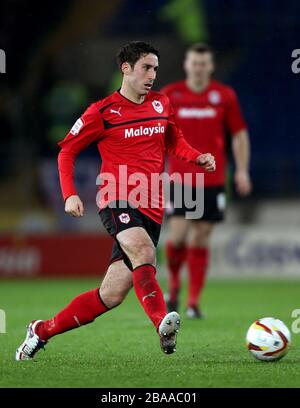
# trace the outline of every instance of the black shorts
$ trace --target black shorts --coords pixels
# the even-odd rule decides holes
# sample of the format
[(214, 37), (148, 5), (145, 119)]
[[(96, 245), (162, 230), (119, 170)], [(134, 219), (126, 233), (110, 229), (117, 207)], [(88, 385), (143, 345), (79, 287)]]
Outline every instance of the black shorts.
[[(226, 198), (224, 186), (216, 186), (212, 187), (204, 187), (204, 209), (203, 216), (197, 220), (201, 221), (205, 221), (214, 223), (223, 221), (225, 217), (226, 202)], [(182, 205), (179, 209), (174, 207), (174, 183), (171, 183), (170, 190), (170, 208), (166, 208), (166, 213), (167, 217), (176, 216), (185, 216), (187, 211), (193, 211), (193, 208), (187, 208), (184, 204), (184, 199)], [(193, 200), (195, 200), (196, 196), (196, 187), (191, 187)]]
[[(161, 225), (157, 223), (136, 208), (131, 206), (128, 204), (127, 208), (112, 208), (108, 206), (100, 210), (99, 213), (102, 223), (109, 234), (113, 237), (115, 241), (113, 245), (111, 258), (110, 260), (110, 264), (118, 260), (123, 260), (130, 270), (133, 270), (130, 260), (122, 249), (116, 237), (118, 233), (129, 228), (136, 227), (140, 227), (144, 228), (150, 237), (155, 247), (157, 246), (159, 240)], [(114, 207), (120, 207), (120, 202), (118, 201)]]

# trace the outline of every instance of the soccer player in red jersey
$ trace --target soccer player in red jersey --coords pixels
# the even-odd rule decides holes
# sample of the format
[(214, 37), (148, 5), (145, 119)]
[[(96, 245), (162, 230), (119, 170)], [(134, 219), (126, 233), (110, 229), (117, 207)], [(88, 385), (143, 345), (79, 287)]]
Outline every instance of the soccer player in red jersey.
[[(174, 109), (176, 120), (183, 132), (187, 141), (200, 151), (209, 151), (214, 155), (217, 164), (216, 171), (204, 175), (204, 209), (203, 216), (197, 220), (188, 220), (185, 216), (187, 210), (184, 205), (180, 208), (174, 208), (174, 199), (171, 194), (171, 206), (167, 212), (169, 221), (169, 233), (167, 241), (166, 250), (169, 274), (169, 296), (167, 304), (169, 310), (178, 310), (178, 299), (180, 288), (180, 270), (183, 263), (187, 261), (188, 273), (188, 293), (186, 313), (189, 318), (202, 318), (202, 313), (198, 306), (201, 293), (205, 283), (205, 279), (209, 261), (209, 240), (215, 224), (223, 220), (226, 203), (224, 191), (226, 164), (225, 131), (231, 132), (232, 140), (232, 147), (235, 164), (234, 182), (239, 195), (246, 196), (251, 192), (251, 183), (249, 175), (249, 141), (246, 123), (242, 115), (236, 94), (232, 88), (211, 78), (214, 68), (213, 52), (210, 47), (204, 44), (194, 44), (187, 50), (184, 65), (186, 76), (185, 80), (166, 85), (161, 91), (168, 96)], [(192, 173), (191, 189), (194, 195), (197, 188), (195, 173), (200, 171), (189, 163), (180, 161), (175, 157), (169, 155), (169, 173)]]
[[(179, 158), (203, 167), (208, 172), (216, 170), (214, 158), (210, 153), (202, 154), (186, 142), (174, 119), (174, 115), (167, 96), (151, 90), (156, 76), (159, 60), (159, 53), (152, 45), (142, 42), (132, 42), (122, 47), (118, 54), (118, 62), (123, 75), (122, 85), (119, 91), (91, 105), (76, 122), (64, 140), (59, 143), (61, 148), (58, 158), (60, 180), (66, 212), (75, 217), (82, 217), (84, 213), (84, 206), (75, 189), (73, 171), (76, 156), (92, 142), (96, 142), (102, 158), (102, 165), (100, 175), (99, 214), (105, 228), (115, 240), (110, 264), (100, 287), (79, 295), (65, 308), (49, 320), (36, 320), (29, 323), (26, 339), (16, 351), (16, 360), (30, 359), (54, 336), (89, 323), (99, 316), (122, 303), (132, 286), (147, 315), (153, 323), (160, 338), (161, 348), (164, 353), (170, 354), (176, 351), (176, 339), (180, 324), (180, 318), (177, 312), (168, 313), (161, 289), (156, 279), (156, 267), (155, 248), (158, 242), (163, 214), (162, 193), (160, 188), (152, 192), (151, 177), (159, 177), (164, 168), (165, 150)], [(138, 192), (144, 201), (139, 205), (140, 201), (135, 198), (136, 182), (139, 178), (142, 182)]]

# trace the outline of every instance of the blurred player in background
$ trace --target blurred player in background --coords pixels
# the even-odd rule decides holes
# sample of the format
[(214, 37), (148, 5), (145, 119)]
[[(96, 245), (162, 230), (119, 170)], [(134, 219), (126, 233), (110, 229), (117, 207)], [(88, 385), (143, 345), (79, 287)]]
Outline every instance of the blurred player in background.
[[(210, 151), (216, 159), (216, 171), (204, 175), (204, 213), (200, 220), (189, 220), (185, 218), (186, 207), (174, 208), (174, 184), (171, 190), (170, 209), (166, 211), (169, 218), (169, 232), (166, 250), (169, 275), (169, 294), (167, 304), (169, 310), (178, 310), (178, 300), (180, 289), (180, 270), (184, 262), (187, 262), (188, 274), (188, 293), (186, 313), (189, 318), (202, 318), (202, 313), (199, 304), (200, 296), (205, 283), (205, 279), (209, 261), (209, 240), (215, 224), (223, 220), (226, 203), (224, 186), (226, 169), (226, 132), (230, 132), (232, 139), (232, 148), (235, 165), (234, 181), (237, 193), (241, 196), (247, 196), (251, 191), (251, 183), (249, 173), (249, 140), (246, 123), (242, 115), (236, 94), (232, 88), (211, 78), (214, 70), (213, 50), (207, 45), (203, 44), (194, 44), (187, 50), (184, 63), (186, 79), (166, 86), (160, 91), (168, 96), (175, 112), (176, 121), (182, 130), (187, 141), (200, 151)], [(180, 174), (193, 173), (192, 190), (197, 188), (195, 173), (199, 171), (196, 167), (188, 163), (181, 162), (174, 157), (169, 156), (169, 173), (179, 172)]]
[[(122, 87), (111, 95), (91, 105), (76, 122), (64, 140), (59, 143), (61, 149), (58, 158), (60, 180), (66, 212), (76, 218), (84, 215), (84, 206), (76, 191), (74, 183), (74, 166), (77, 155), (91, 143), (96, 142), (102, 158), (101, 177), (104, 182), (101, 186), (98, 204), (100, 208), (100, 218), (107, 231), (115, 240), (110, 264), (100, 287), (79, 295), (64, 309), (49, 320), (36, 320), (29, 323), (26, 339), (16, 351), (16, 360), (32, 359), (37, 351), (42, 348), (54, 336), (92, 322), (96, 318), (122, 303), (132, 286), (145, 312), (154, 325), (159, 336), (162, 350), (166, 355), (176, 351), (176, 338), (180, 323), (180, 318), (177, 312), (168, 313), (161, 289), (156, 279), (156, 261), (155, 248), (158, 242), (163, 215), (162, 196), (161, 188), (153, 191), (151, 181), (152, 175), (160, 175), (164, 167), (165, 150), (181, 159), (201, 166), (207, 171), (215, 171), (215, 162), (212, 154), (202, 154), (186, 142), (174, 119), (174, 115), (167, 96), (151, 90), (156, 77), (159, 59), (159, 52), (147, 42), (132, 42), (122, 47), (118, 54), (118, 63), (123, 76)], [(129, 179), (141, 175), (146, 182), (139, 190), (139, 194), (144, 197), (142, 205), (135, 205), (133, 192), (137, 186)], [(156, 205), (152, 205), (153, 197)], [(127, 176), (123, 177), (126, 170)]]

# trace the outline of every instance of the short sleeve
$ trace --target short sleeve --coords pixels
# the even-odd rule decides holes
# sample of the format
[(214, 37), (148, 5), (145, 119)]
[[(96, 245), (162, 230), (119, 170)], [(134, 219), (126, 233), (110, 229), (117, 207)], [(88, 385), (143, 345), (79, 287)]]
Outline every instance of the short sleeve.
[(230, 131), (231, 135), (232, 135), (243, 129), (247, 129), (247, 125), (243, 116), (237, 96), (233, 89), (229, 88), (228, 90), (227, 101), (226, 111), (225, 116), (225, 120), (226, 128)]

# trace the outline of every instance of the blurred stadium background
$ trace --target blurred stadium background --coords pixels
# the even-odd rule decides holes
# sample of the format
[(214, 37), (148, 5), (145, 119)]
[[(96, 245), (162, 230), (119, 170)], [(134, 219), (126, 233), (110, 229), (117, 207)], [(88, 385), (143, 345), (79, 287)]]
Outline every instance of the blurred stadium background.
[[(228, 166), (228, 189), (229, 207), (227, 221), (215, 230), (213, 241), (211, 276), (267, 276), (298, 277), (300, 268), (300, 214), (299, 210), (300, 166), (299, 75), (291, 73), (292, 49), (299, 48), (300, 28), (300, 3), (296, 0), (263, 0), (259, 2), (231, 0), (224, 2), (216, 0), (112, 0), (108, 2), (96, 0), (67, 0), (62, 2), (44, 1), (38, 5), (25, 1), (8, 0), (1, 3), (0, 26), (0, 48), (6, 52), (6, 73), (0, 75), (0, 277), (37, 278), (51, 276), (95, 276), (104, 273), (110, 253), (111, 240), (102, 229), (95, 202), (97, 174), (100, 162), (94, 145), (77, 160), (76, 179), (78, 190), (86, 206), (86, 216), (79, 220), (65, 216), (59, 185), (56, 159), (58, 151), (57, 142), (62, 139), (80, 114), (89, 103), (103, 97), (119, 86), (120, 78), (115, 60), (115, 53), (121, 44), (133, 39), (149, 40), (161, 50), (161, 64), (155, 89), (184, 76), (181, 67), (185, 48), (196, 40), (210, 43), (216, 51), (217, 72), (214, 77), (236, 88), (249, 127), (252, 146), (251, 171), (254, 188), (252, 196), (246, 199), (237, 198), (231, 184), (232, 167)], [(165, 271), (163, 248), (164, 230), (158, 251), (161, 270)]]

